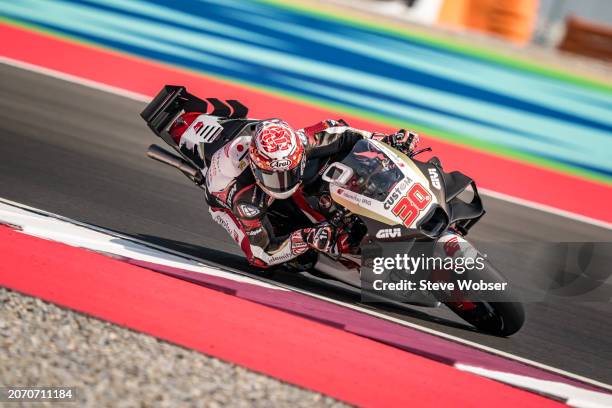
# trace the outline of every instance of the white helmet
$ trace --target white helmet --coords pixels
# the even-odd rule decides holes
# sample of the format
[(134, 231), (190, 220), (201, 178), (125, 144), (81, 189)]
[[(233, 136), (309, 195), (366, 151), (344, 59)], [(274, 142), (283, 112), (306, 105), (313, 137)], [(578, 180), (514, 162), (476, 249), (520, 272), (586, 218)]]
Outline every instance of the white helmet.
[(293, 129), (285, 122), (279, 119), (268, 119), (258, 123), (249, 149), (250, 165), (258, 185), (269, 195), (277, 199), (285, 199), (291, 196), (300, 186), (306, 161), (304, 145)]

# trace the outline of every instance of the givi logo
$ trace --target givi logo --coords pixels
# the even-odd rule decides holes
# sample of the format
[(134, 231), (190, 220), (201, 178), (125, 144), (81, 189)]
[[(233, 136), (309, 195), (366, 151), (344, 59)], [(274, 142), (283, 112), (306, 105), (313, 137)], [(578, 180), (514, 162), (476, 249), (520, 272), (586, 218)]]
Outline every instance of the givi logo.
[(428, 169), (428, 170), (433, 187), (434, 187), (439, 190), (441, 189), (441, 186), (439, 176), (436, 170), (432, 168)]
[(401, 230), (398, 228), (394, 228), (392, 229), (383, 229), (378, 231), (376, 235), (376, 238), (382, 239), (391, 238), (396, 238), (401, 236)]

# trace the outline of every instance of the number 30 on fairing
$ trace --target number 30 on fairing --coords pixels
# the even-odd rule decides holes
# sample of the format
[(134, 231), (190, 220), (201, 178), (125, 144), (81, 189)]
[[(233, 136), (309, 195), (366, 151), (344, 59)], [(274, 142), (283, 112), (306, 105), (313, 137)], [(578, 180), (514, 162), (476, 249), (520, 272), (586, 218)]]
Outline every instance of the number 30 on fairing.
[(418, 217), (421, 211), (425, 209), (433, 199), (430, 192), (418, 183), (413, 184), (404, 197), (401, 198), (392, 210), (393, 214), (402, 219), (404, 225), (409, 228)]

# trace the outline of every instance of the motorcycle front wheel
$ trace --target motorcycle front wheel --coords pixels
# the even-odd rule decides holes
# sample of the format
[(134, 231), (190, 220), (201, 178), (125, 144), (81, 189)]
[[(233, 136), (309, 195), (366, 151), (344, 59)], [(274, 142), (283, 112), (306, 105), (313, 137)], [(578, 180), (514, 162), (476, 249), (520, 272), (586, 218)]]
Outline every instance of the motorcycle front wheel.
[(517, 302), (473, 302), (444, 302), (449, 309), (463, 319), (474, 326), (480, 331), (498, 336), (504, 337), (512, 335), (520, 330), (524, 323), (525, 319), (525, 313), (522, 304)]
[[(448, 295), (433, 294), (452, 311), (461, 318), (474, 326), (480, 331), (494, 335), (504, 337), (512, 335), (521, 329), (525, 321), (525, 313), (523, 305), (519, 301), (510, 284), (507, 284), (507, 290), (495, 294), (493, 298), (487, 294), (479, 296), (478, 292), (466, 295), (464, 300), (455, 293), (452, 300), (449, 300)], [(486, 260), (484, 269), (476, 272), (469, 277), (473, 280), (482, 280), (488, 283), (507, 283), (506, 279)]]

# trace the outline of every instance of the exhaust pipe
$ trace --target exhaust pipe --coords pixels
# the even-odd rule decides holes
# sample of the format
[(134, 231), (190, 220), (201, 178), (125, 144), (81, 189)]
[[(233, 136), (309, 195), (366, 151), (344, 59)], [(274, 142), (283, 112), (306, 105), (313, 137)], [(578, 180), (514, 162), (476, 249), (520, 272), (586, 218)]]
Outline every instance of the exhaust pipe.
[(157, 161), (164, 163), (181, 171), (199, 185), (204, 180), (201, 172), (191, 164), (179, 157), (154, 144), (147, 149), (147, 156)]

